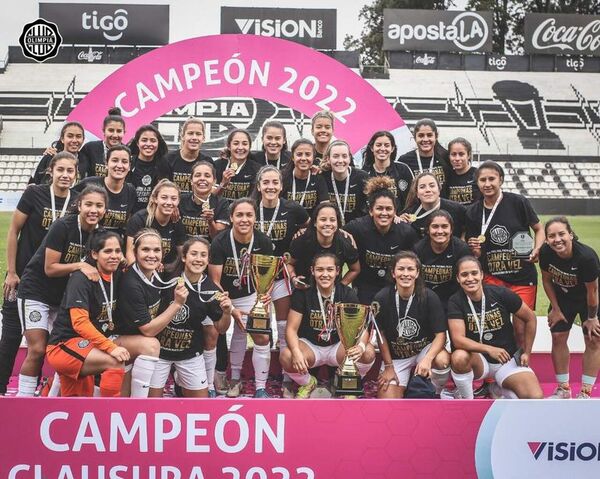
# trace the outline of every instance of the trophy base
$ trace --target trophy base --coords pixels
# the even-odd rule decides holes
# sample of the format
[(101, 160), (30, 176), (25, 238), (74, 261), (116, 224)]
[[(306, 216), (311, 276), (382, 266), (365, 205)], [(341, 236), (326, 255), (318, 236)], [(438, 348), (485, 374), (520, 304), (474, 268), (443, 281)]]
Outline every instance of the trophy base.
[(337, 373), (335, 376), (334, 384), (335, 388), (335, 396), (360, 396), (364, 394), (362, 383), (362, 378), (358, 375), (345, 375)]
[(270, 326), (270, 318), (268, 319), (249, 316), (246, 325), (246, 332), (254, 334), (266, 334), (270, 335), (272, 332)]

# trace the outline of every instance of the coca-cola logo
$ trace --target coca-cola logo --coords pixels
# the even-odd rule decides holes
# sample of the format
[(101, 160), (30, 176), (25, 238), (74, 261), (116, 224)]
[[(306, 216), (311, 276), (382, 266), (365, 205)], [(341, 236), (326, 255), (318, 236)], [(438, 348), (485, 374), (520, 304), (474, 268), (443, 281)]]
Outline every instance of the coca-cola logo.
[(600, 48), (600, 19), (590, 21), (587, 25), (580, 26), (572, 25), (561, 25), (557, 26), (557, 18), (549, 18), (538, 25), (533, 32), (531, 37), (531, 41), (534, 48), (540, 50), (545, 50), (553, 48), (557, 48), (563, 51), (582, 51), (589, 50), (591, 53)]
[(430, 56), (426, 54), (423, 54), (425, 55), (415, 57), (415, 61), (414, 59), (415, 64), (431, 65), (435, 63), (436, 59), (435, 56)]
[(101, 51), (96, 51), (89, 49), (91, 50), (85, 51), (80, 51), (77, 56), (77, 59), (80, 61), (94, 62), (95, 61), (101, 61), (102, 59), (103, 52)]

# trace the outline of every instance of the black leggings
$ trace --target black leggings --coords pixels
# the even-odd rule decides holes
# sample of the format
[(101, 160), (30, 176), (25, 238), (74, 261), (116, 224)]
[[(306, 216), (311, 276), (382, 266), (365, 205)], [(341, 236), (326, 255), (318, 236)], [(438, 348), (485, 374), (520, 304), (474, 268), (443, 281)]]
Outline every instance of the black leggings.
[(5, 300), (2, 307), (2, 335), (0, 341), (0, 394), (6, 393), (8, 383), (12, 374), (16, 356), (20, 346), (22, 338), (22, 331), (17, 308), (17, 302)]

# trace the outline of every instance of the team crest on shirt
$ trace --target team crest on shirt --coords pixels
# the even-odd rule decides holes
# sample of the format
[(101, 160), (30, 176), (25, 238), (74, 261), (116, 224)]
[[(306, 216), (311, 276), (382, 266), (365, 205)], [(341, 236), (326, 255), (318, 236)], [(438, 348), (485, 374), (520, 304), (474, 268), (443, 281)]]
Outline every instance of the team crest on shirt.
[(141, 181), (144, 186), (148, 186), (150, 185), (152, 181), (152, 177), (149, 175), (144, 175)]
[(35, 310), (29, 313), (29, 321), (33, 323), (39, 322), (41, 320), (42, 316), (40, 312)]
[(90, 341), (85, 339), (83, 339), (78, 342), (78, 347), (81, 349), (85, 349), (90, 343)]
[(398, 181), (398, 188), (402, 191), (406, 191), (406, 190), (408, 187), (408, 183), (406, 180), (402, 179)]
[(185, 322), (189, 316), (189, 308), (187, 304), (184, 304), (179, 310), (171, 321), (172, 324), (180, 324)]
[(377, 301), (373, 301), (371, 304), (371, 311), (374, 316), (377, 316), (380, 310), (380, 303)]
[(414, 338), (419, 334), (420, 330), (420, 326), (418, 322), (414, 319), (410, 317), (406, 317), (406, 318), (399, 322), (397, 328), (399, 336), (407, 340), (410, 340)]
[(500, 246), (506, 245), (508, 243), (510, 236), (507, 228), (501, 225), (495, 225), (490, 232), (490, 237), (492, 242)]

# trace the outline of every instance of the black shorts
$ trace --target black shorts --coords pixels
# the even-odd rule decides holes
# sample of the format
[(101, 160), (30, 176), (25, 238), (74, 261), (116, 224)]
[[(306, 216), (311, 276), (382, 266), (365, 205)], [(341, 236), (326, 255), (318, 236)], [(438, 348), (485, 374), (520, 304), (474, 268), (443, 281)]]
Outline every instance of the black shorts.
[(584, 298), (581, 302), (567, 301), (559, 301), (559, 306), (568, 322), (561, 321), (551, 328), (551, 332), (566, 332), (570, 331), (577, 316), (579, 315), (581, 322), (586, 321), (588, 312), (587, 309), (587, 303)]

